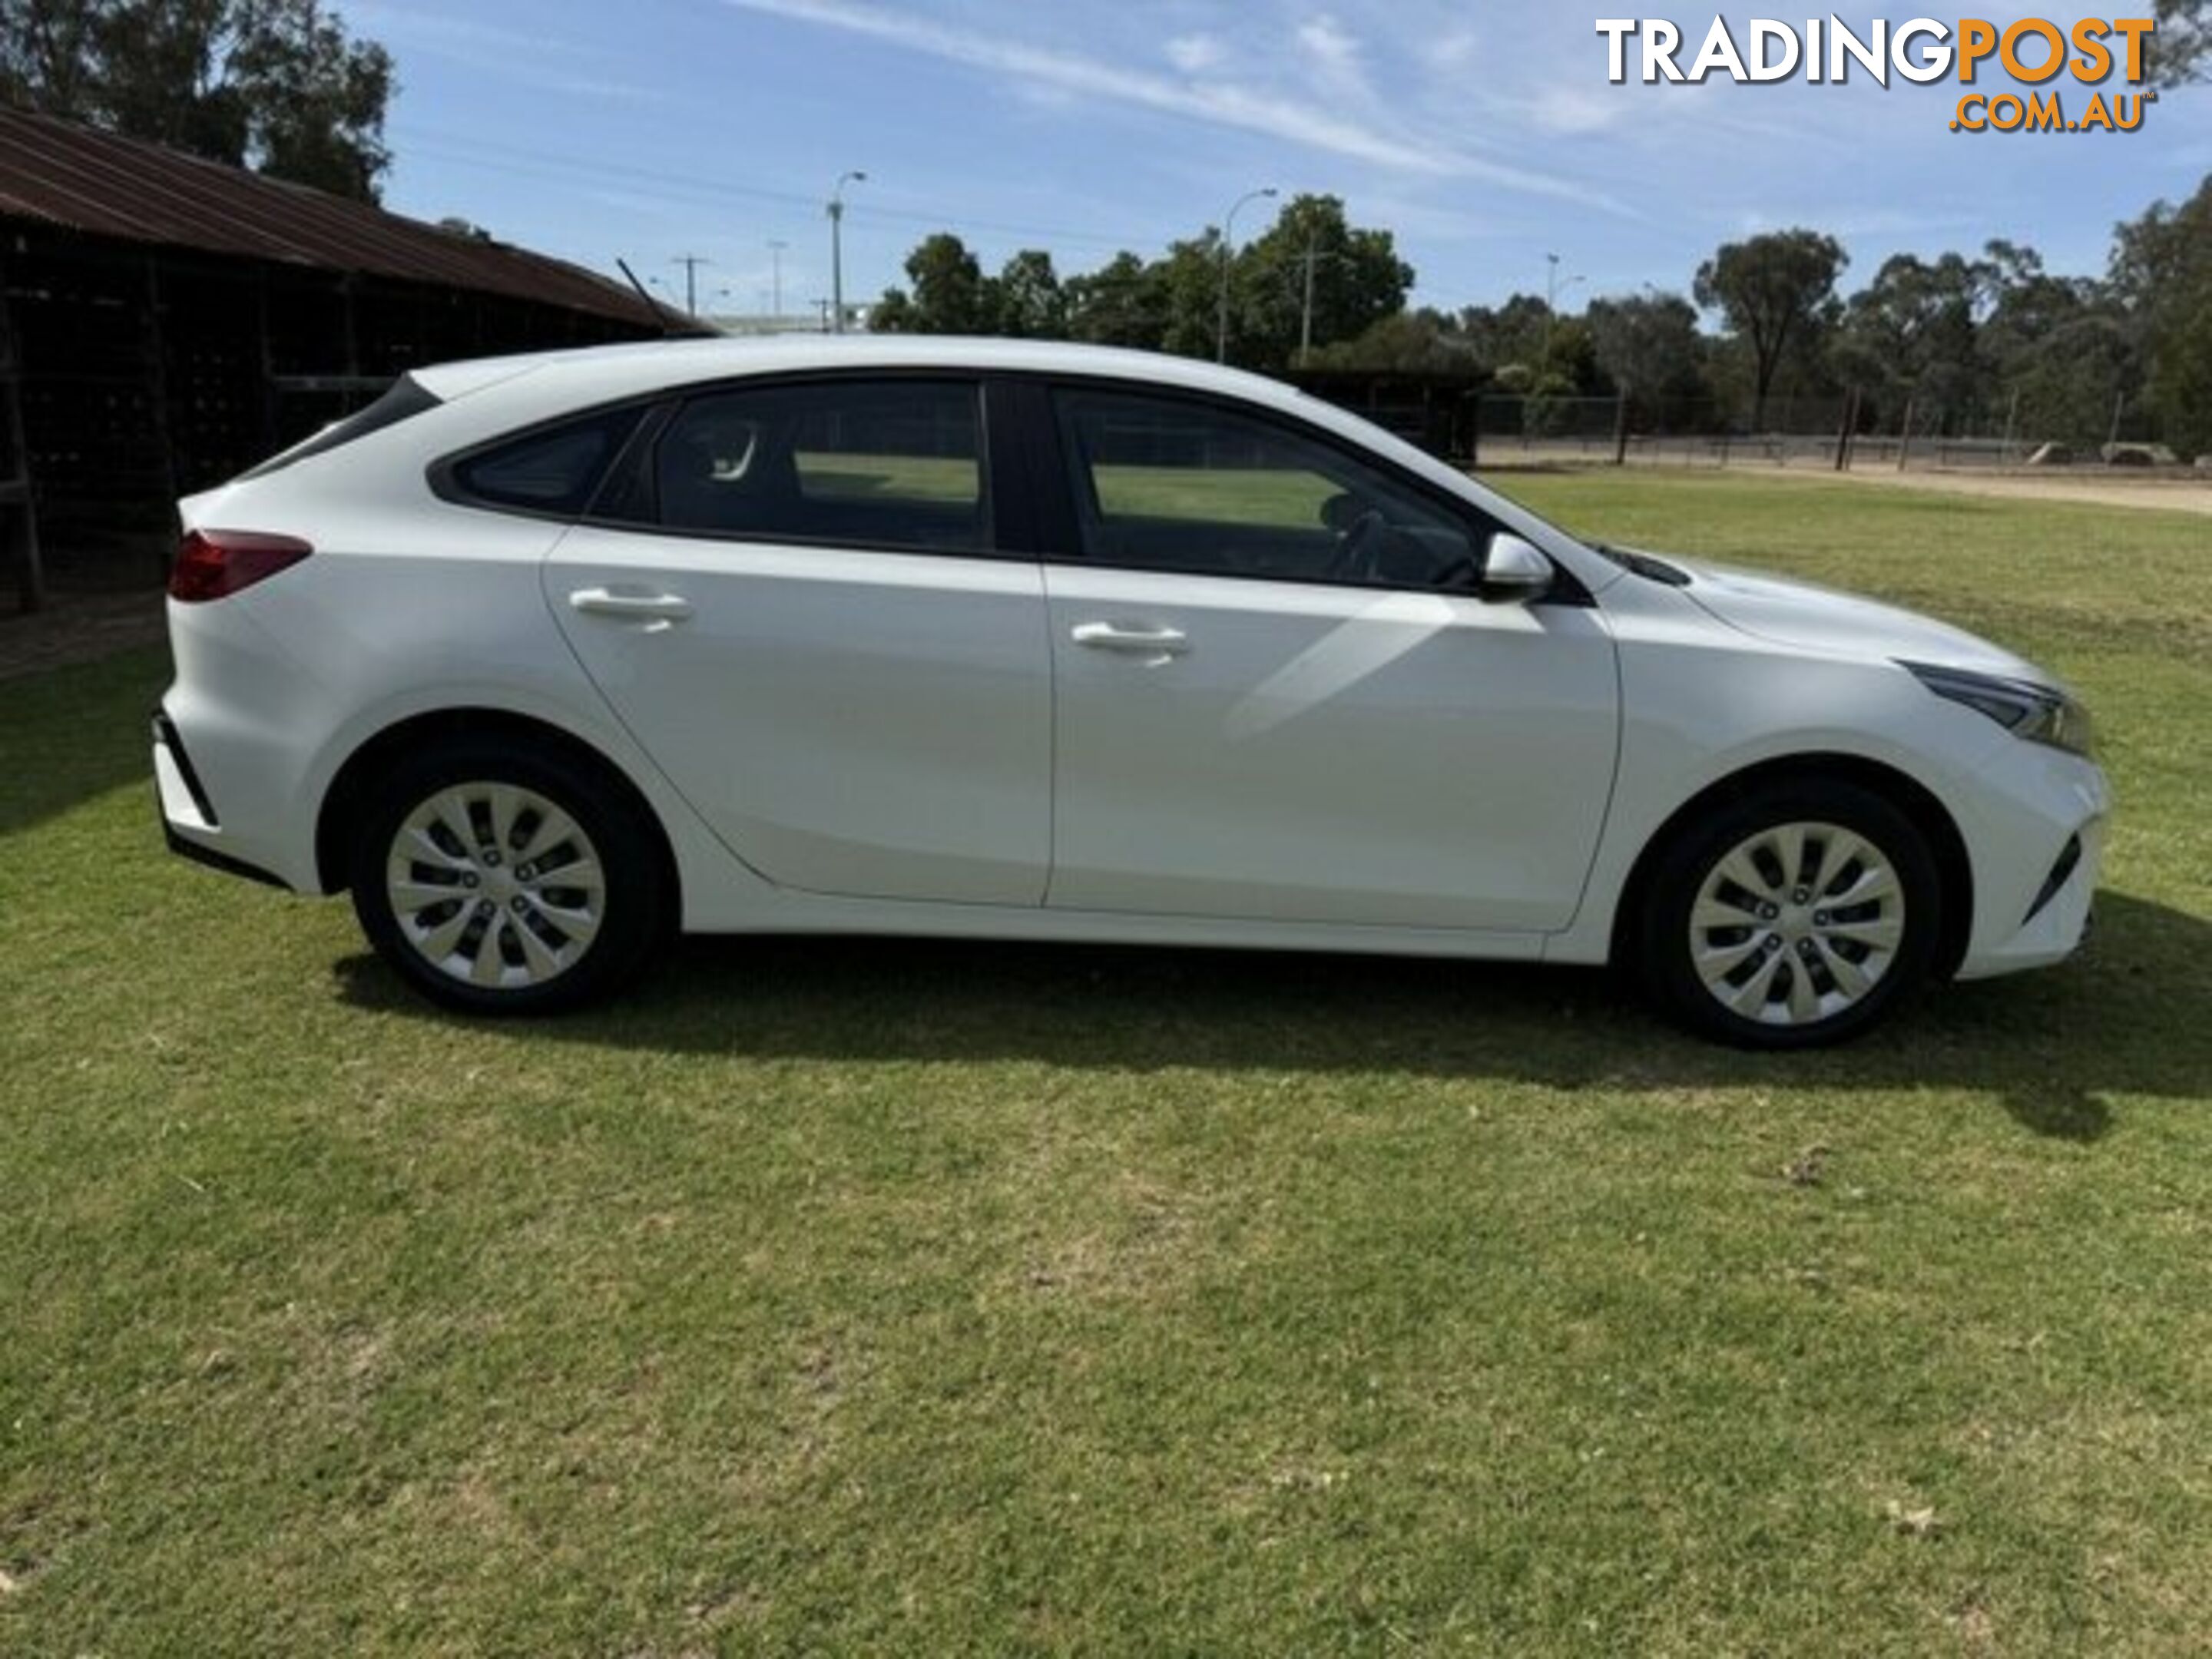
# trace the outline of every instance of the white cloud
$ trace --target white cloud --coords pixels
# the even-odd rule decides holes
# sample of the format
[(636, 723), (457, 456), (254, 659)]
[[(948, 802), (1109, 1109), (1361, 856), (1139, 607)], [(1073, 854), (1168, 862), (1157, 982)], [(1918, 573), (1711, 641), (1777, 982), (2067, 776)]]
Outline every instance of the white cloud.
[[(1046, 87), (1235, 129), (1406, 174), (1483, 181), (1514, 191), (1565, 200), (1631, 217), (1635, 216), (1611, 197), (1574, 181), (1400, 135), (1379, 120), (1316, 107), (1314, 100), (1221, 80), (1180, 80), (1086, 55), (965, 30), (854, 0), (723, 0), (735, 9), (853, 34), (1002, 76), (1012, 86)], [(1308, 51), (1341, 52), (1332, 26), (1315, 32)]]
[(1626, 100), (1611, 94), (1608, 88), (1561, 85), (1545, 89), (1526, 106), (1527, 113), (1542, 131), (1565, 135), (1579, 135), (1603, 131), (1628, 118), (1632, 112)]
[(1311, 18), (1299, 26), (1296, 36), (1302, 48), (1332, 74), (1356, 76), (1359, 70), (1360, 44), (1333, 16), (1324, 14)]
[(1450, 70), (1463, 67), (1474, 58), (1480, 45), (1480, 37), (1473, 28), (1456, 28), (1434, 38), (1428, 49), (1428, 62), (1440, 70)]
[(1175, 68), (1187, 75), (1199, 75), (1218, 67), (1227, 55), (1218, 38), (1203, 32), (1170, 39), (1165, 46), (1165, 55)]
[(667, 100), (666, 89), (615, 80), (595, 71), (587, 48), (555, 35), (513, 29), (462, 16), (383, 3), (383, 0), (357, 0), (352, 15), (398, 45), (551, 94), (627, 101)]

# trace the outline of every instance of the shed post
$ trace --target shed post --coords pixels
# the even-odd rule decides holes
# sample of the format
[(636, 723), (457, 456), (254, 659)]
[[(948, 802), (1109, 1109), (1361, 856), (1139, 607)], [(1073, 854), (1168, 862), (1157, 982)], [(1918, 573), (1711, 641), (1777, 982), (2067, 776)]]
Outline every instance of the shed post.
[[(170, 407), (162, 290), (157, 257), (150, 252), (142, 257), (145, 304), (143, 346), (146, 355), (146, 384), (155, 446), (159, 453), (164, 499), (173, 503), (179, 493), (175, 437)], [(155, 574), (166, 583), (173, 557), (173, 537), (156, 553)]]
[(19, 608), (27, 614), (43, 608), (46, 596), (37, 526), (36, 502), (28, 435), (23, 420), (19, 391), (21, 372), (3, 254), (0, 254), (0, 533), (5, 533), (0, 553), (16, 568)]

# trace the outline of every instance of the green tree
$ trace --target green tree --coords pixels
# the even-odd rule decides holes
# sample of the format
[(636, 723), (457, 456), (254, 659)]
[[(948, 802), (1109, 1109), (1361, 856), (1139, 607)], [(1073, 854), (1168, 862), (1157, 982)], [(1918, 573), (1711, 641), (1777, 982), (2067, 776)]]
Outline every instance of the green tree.
[(1907, 253), (1886, 260), (1872, 282), (1849, 301), (1831, 356), (1845, 381), (1888, 394), (1892, 401), (1914, 400), (1923, 416), (1940, 414), (1960, 428), (1972, 425), (1984, 416), (1989, 378), (1981, 348), (1979, 322), (1999, 278), (1995, 264), (1947, 252), (1931, 263)]
[(1754, 429), (1764, 429), (1767, 401), (1777, 374), (1794, 344), (1819, 331), (1825, 308), (1833, 302), (1836, 279), (1848, 261), (1840, 244), (1825, 234), (1802, 228), (1754, 236), (1742, 242), (1725, 244), (1698, 270), (1692, 291), (1699, 306), (1720, 311), (1729, 327), (1747, 343), (1752, 356)]
[(392, 58), (380, 45), (351, 40), (338, 17), (312, 0), (0, 0), (0, 95), (15, 103), (358, 199), (374, 200), (390, 156), (381, 135), (393, 82)]
[[(1222, 243), (1218, 232), (1210, 228), (1200, 236), (1172, 243), (1165, 257), (1156, 264), (1153, 273), (1162, 301), (1162, 329), (1157, 349), (1174, 354), (1199, 358), (1212, 358), (1216, 346)], [(1235, 353), (1237, 337), (1232, 331), (1231, 350)]]
[(994, 331), (1004, 336), (1023, 338), (1065, 338), (1067, 331), (1068, 301), (1048, 252), (1025, 249), (1015, 254), (1004, 265), (995, 284), (996, 316)]
[(1000, 303), (996, 283), (984, 275), (978, 261), (959, 237), (950, 233), (936, 233), (917, 246), (903, 264), (911, 290), (889, 289), (870, 313), (869, 326), (872, 331), (932, 334), (982, 334), (993, 331), (998, 325)]
[(1468, 307), (1458, 313), (1457, 325), (1476, 361), (1494, 373), (1512, 367), (1522, 371), (1519, 378), (1532, 385), (1540, 377), (1548, 336), (1555, 320), (1550, 305), (1540, 296), (1516, 293), (1499, 307)]
[(2150, 78), (2157, 86), (2170, 87), (2205, 77), (2212, 70), (2212, 0), (2156, 0), (2153, 13), (2158, 25), (2149, 43)]
[(1309, 269), (1311, 276), (1311, 338), (1316, 345), (1356, 337), (1382, 319), (1401, 313), (1416, 274), (1398, 255), (1389, 230), (1351, 226), (1340, 197), (1301, 193), (1285, 204), (1271, 228), (1238, 252), (1232, 277), (1232, 331), (1237, 361), (1261, 368), (1285, 368), (1295, 362), (1304, 331)]
[(1072, 276), (1063, 286), (1069, 337), (1086, 343), (1145, 349), (1159, 349), (1167, 326), (1167, 296), (1163, 273), (1133, 252), (1123, 251), (1097, 271)]
[(2177, 208), (2160, 201), (2137, 221), (2118, 226), (2112, 266), (2112, 288), (2138, 330), (2143, 353), (2143, 399), (2175, 448), (2188, 452), (2212, 451), (2212, 176), (2208, 176), (2191, 199)]
[(1654, 295), (1592, 301), (1585, 316), (1597, 366), (1619, 392), (1628, 398), (1641, 419), (1650, 420), (1663, 401), (1693, 399), (1708, 395), (1704, 369), (1705, 354), (1695, 307), (1678, 295)]
[(869, 332), (882, 334), (917, 333), (926, 331), (916, 325), (915, 306), (909, 295), (902, 289), (894, 287), (886, 289), (868, 310), (866, 325)]
[(1990, 272), (1990, 308), (1980, 330), (1979, 349), (1993, 376), (1992, 415), (2002, 403), (2002, 418), (2023, 441), (2094, 445), (2107, 435), (2116, 398), (2134, 396), (2140, 389), (2141, 370), (2136, 326), (2107, 284), (2092, 278), (2050, 276), (2035, 250), (1998, 240), (1987, 245), (1983, 262)]
[(1315, 368), (1477, 375), (1486, 371), (1475, 356), (1472, 344), (1453, 319), (1432, 308), (1398, 312), (1381, 319), (1355, 337), (1316, 347), (1310, 361)]

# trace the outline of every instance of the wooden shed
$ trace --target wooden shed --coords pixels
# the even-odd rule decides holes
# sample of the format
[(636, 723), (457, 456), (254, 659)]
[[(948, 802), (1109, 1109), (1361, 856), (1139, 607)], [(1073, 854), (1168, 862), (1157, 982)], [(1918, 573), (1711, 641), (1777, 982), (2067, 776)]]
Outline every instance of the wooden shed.
[(410, 366), (471, 356), (659, 336), (670, 318), (627, 289), (571, 264), (76, 124), (0, 107), (0, 580), (34, 609), (50, 588), (100, 589), (158, 582), (173, 552), (173, 499), (218, 482), (365, 402)]

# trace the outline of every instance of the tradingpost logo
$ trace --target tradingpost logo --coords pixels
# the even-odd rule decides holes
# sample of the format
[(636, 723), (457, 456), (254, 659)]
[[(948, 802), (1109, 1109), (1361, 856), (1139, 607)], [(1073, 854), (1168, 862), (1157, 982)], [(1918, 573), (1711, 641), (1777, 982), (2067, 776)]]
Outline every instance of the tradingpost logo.
[[(1849, 85), (1854, 67), (1886, 89), (1895, 77), (1921, 85), (1954, 78), (1962, 88), (1975, 88), (1981, 75), (2002, 73), (2026, 91), (1964, 91), (1949, 123), (1954, 133), (2136, 131), (2156, 94), (2144, 89), (2146, 47), (2156, 27), (2154, 18), (2081, 18), (2068, 24), (2034, 16), (2001, 25), (1984, 19), (1873, 21), (1864, 36), (1832, 15), (1799, 24), (1761, 18), (1752, 20), (1741, 48), (1724, 17), (1715, 15), (1701, 46), (1684, 61), (1684, 32), (1668, 19), (1599, 18), (1595, 28), (1607, 40), (1609, 80), (1619, 85), (1635, 74), (1644, 83), (1701, 83), (1717, 73), (1741, 83), (1768, 83), (1801, 77), (1813, 84)], [(2089, 91), (2086, 105), (2068, 106), (2063, 82)], [(2116, 76), (2134, 92), (2110, 87)]]

